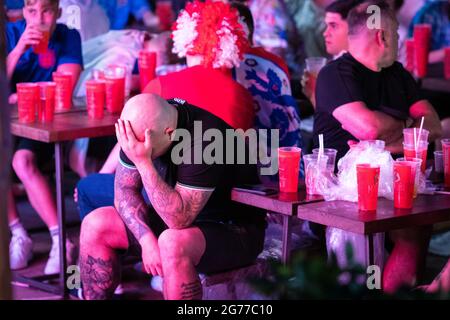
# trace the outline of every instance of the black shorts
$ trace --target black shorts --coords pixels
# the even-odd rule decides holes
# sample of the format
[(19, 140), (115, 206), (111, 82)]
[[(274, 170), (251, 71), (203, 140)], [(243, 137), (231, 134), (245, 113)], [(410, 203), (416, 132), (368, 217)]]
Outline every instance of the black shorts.
[(54, 143), (46, 143), (33, 140), (26, 138), (17, 138), (16, 143), (16, 151), (21, 150), (28, 150), (34, 153), (36, 157), (37, 164), (43, 164), (48, 162), (53, 159), (54, 151)]
[[(197, 272), (206, 274), (210, 274), (229, 270), (250, 265), (255, 261), (257, 256), (263, 251), (266, 223), (255, 223), (251, 221), (232, 221), (226, 222), (201, 220), (203, 221), (194, 221), (193, 225), (199, 228), (202, 232), (205, 238), (206, 246), (205, 251), (196, 268)], [(163, 221), (151, 207), (149, 210), (149, 225), (157, 238), (167, 227)], [(141, 257), (141, 247), (137, 240), (128, 228), (126, 228), (129, 246), (126, 254)]]

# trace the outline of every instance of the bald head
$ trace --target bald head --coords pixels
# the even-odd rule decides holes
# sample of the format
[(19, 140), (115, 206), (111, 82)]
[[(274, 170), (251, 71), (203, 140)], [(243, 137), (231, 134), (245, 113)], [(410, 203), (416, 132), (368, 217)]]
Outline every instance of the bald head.
[(398, 24), (395, 13), (385, 0), (367, 0), (351, 10), (347, 19), (348, 25), (348, 34), (349, 52), (361, 62), (361, 59), (372, 65), (372, 68), (366, 64), (369, 68), (379, 71), (382, 68), (392, 65), (397, 60), (398, 46)]
[(163, 99), (159, 96), (154, 94), (139, 94), (127, 101), (121, 115), (121, 119), (130, 121), (131, 125), (136, 136), (140, 141), (144, 140), (145, 129), (150, 129), (154, 134), (163, 133), (168, 126), (173, 128), (176, 126), (177, 116), (177, 112), (174, 106), (170, 105), (167, 101)]
[(177, 125), (178, 114), (177, 109), (159, 96), (154, 94), (140, 94), (127, 101), (121, 115), (121, 119), (129, 121), (137, 139), (142, 142), (145, 140), (145, 131), (149, 129), (153, 152), (152, 157), (159, 157), (167, 151), (172, 143), (171, 136)]
[(349, 13), (347, 20), (349, 37), (360, 36), (367, 39), (367, 34), (379, 29), (385, 29), (393, 24), (397, 24), (397, 20), (394, 11), (389, 4), (389, 3), (384, 0), (368, 0), (353, 8)]

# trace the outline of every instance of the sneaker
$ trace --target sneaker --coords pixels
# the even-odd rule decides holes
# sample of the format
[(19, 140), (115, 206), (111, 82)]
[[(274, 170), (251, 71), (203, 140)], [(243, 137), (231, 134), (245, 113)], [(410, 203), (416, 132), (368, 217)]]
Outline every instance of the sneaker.
[(430, 252), (437, 255), (444, 256), (450, 256), (450, 231), (448, 231), (443, 233), (434, 235), (431, 239), (429, 246), (429, 252)]
[[(156, 275), (157, 276), (152, 276), (150, 284), (151, 288), (154, 290), (162, 293), (163, 291), (163, 287), (164, 281), (163, 277)], [(206, 275), (204, 274), (199, 274), (200, 281), (203, 281), (204, 278), (206, 278)]]
[(81, 286), (80, 288), (77, 288), (69, 289), (69, 295), (73, 298), (80, 300), (85, 300), (83, 295), (83, 291)]
[[(77, 289), (76, 288), (69, 291), (69, 294), (76, 298), (80, 300), (85, 300), (82, 287), (81, 287)], [(124, 290), (122, 284), (119, 284), (116, 288), (113, 295), (113, 299), (119, 299), (120, 297), (124, 292)]]
[(163, 278), (160, 276), (156, 275), (151, 278), (151, 288), (156, 291), (161, 292), (163, 292)]
[(114, 292), (114, 295), (121, 295), (125, 292), (124, 291), (122, 284), (120, 282), (116, 288)]
[(12, 236), (9, 248), (10, 262), (10, 266), (11, 270), (15, 270), (19, 269), (26, 268), (33, 255), (32, 251), (33, 245), (32, 240), (26, 235)]
[[(59, 248), (59, 247), (58, 243), (53, 243), (49, 256), (49, 258), (46, 265), (44, 270), (44, 274), (48, 275), (52, 274), (56, 274), (60, 272)], [(75, 255), (76, 247), (68, 238), (66, 241), (66, 253), (67, 265), (69, 265), (73, 264)]]

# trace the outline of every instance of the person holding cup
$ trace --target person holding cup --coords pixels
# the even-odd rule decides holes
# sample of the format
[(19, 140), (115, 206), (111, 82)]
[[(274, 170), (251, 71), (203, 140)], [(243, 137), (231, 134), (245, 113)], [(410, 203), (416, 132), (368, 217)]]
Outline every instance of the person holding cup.
[[(349, 150), (348, 141), (380, 139), (386, 141), (386, 149), (395, 154), (403, 154), (403, 137), (402, 130), (406, 127), (419, 127), (422, 116), (425, 118), (423, 127), (429, 131), (429, 141), (432, 141), (441, 135), (441, 128), (437, 114), (431, 104), (420, 96), (418, 88), (413, 78), (403, 67), (400, 63), (396, 62), (398, 43), (397, 29), (398, 25), (394, 12), (387, 3), (382, 1), (369, 1), (352, 9), (347, 19), (349, 27), (349, 52), (329, 63), (321, 70), (317, 82), (316, 95), (317, 101), (314, 128), (314, 137), (323, 132), (327, 146), (338, 150), (337, 161)], [(361, 8), (372, 2), (382, 6), (382, 23), (380, 29), (370, 29), (362, 22), (367, 20), (367, 13), (362, 13)], [(318, 146), (317, 137), (313, 145)]]
[(315, 93), (316, 83), (318, 75), (321, 69), (326, 65), (327, 61), (326, 57), (310, 57), (305, 60), (306, 67), (303, 74), (302, 78), (302, 82), (303, 92), (310, 100), (314, 108), (316, 104)]
[[(323, 134), (329, 148), (337, 149), (337, 161), (345, 155), (349, 149), (349, 141), (384, 139), (387, 150), (395, 154), (403, 154), (403, 128), (408, 127), (420, 127), (422, 117), (424, 117), (423, 128), (429, 132), (429, 142), (440, 136), (442, 131), (438, 117), (432, 105), (420, 96), (417, 85), (411, 75), (396, 61), (398, 48), (398, 23), (394, 12), (386, 1), (367, 1), (352, 9), (347, 18), (349, 51), (339, 58), (327, 64), (321, 71), (317, 79), (316, 96), (317, 100), (314, 127), (315, 147), (318, 147), (318, 134)], [(392, 292), (405, 283), (409, 284), (417, 278), (426, 252), (426, 245), (429, 240), (429, 230), (425, 228), (418, 228), (413, 230), (396, 230), (393, 240), (395, 245), (392, 257), (387, 262), (383, 278), (384, 291)], [(369, 27), (366, 23), (370, 17), (367, 8), (375, 4), (380, 10), (380, 25)]]
[[(340, 56), (348, 50), (348, 28), (347, 17), (350, 10), (362, 1), (360, 0), (337, 0), (328, 5), (325, 9), (325, 21), (326, 27), (323, 33), (327, 53), (333, 57), (333, 60)], [(317, 76), (320, 69), (324, 66), (326, 62), (325, 58), (319, 58), (323, 60), (314, 60), (318, 58), (308, 58), (306, 61), (306, 68), (302, 77), (302, 82), (303, 92), (315, 107), (315, 91)], [(316, 65), (313, 61), (317, 61)]]
[[(80, 37), (78, 31), (56, 22), (61, 13), (58, 0), (25, 0), (24, 4), (23, 13), (25, 20), (7, 24), (6, 33), (8, 55), (7, 60), (7, 73), (13, 94), (10, 98), (10, 103), (17, 103), (16, 84), (27, 82), (51, 82), (53, 72), (66, 72), (72, 74), (72, 84), (76, 83), (83, 67)], [(39, 165), (51, 160), (54, 149), (52, 145), (35, 141), (21, 137), (18, 141), (12, 161), (13, 169), (23, 184), (32, 205), (49, 229), (52, 239), (52, 247), (49, 259), (45, 267), (44, 274), (50, 274), (59, 273), (59, 263), (58, 226), (55, 201), (49, 183), (39, 169)], [(27, 233), (20, 222), (19, 217), (12, 193), (10, 193), (10, 202), (8, 208), (8, 218), (12, 236), (10, 244), (10, 263), (11, 269), (18, 269), (26, 267), (32, 255), (32, 242)], [(69, 255), (74, 252), (74, 247), (69, 240), (67, 246)]]

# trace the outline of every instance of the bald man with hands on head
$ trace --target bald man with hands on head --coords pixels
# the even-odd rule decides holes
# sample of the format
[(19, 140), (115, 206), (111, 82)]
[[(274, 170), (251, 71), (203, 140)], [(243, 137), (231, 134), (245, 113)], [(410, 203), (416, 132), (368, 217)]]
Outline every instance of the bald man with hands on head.
[[(128, 101), (116, 126), (116, 134), (121, 147), (120, 160), (114, 183), (114, 207), (103, 207), (95, 210), (85, 217), (82, 223), (80, 242), (80, 263), (83, 292), (87, 299), (109, 299), (119, 281), (119, 254), (125, 252), (141, 255), (145, 269), (150, 274), (164, 276), (164, 295), (166, 299), (198, 299), (202, 297), (202, 288), (197, 272), (213, 273), (251, 264), (262, 250), (266, 225), (264, 211), (231, 202), (231, 188), (240, 184), (257, 182), (256, 165), (219, 163), (208, 164), (186, 161), (176, 165), (171, 154), (176, 144), (172, 141), (178, 130), (185, 129), (191, 136), (190, 150), (186, 153), (194, 157), (195, 145), (202, 151), (209, 143), (195, 139), (194, 122), (201, 121), (202, 133), (209, 129), (216, 129), (225, 135), (225, 130), (232, 128), (219, 118), (204, 110), (191, 105), (181, 100), (165, 100), (155, 94), (141, 94)], [(224, 145), (223, 156), (228, 151)]]

